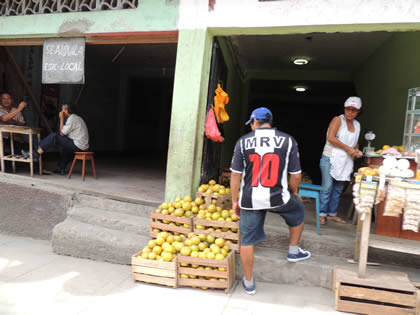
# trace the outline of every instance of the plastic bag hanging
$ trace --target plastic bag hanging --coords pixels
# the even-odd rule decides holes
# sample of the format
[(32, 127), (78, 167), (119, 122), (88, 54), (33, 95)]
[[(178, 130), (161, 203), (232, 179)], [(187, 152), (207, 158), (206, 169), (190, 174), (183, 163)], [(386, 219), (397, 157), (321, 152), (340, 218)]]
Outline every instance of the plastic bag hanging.
[(222, 137), (217, 125), (217, 124), (213, 108), (210, 108), (208, 113), (207, 115), (205, 127), (205, 135), (210, 139), (215, 142), (223, 142), (224, 138)]
[(229, 116), (225, 109), (225, 105), (227, 105), (229, 101), (229, 97), (227, 93), (223, 90), (220, 83), (218, 83), (218, 87), (215, 91), (214, 103), (215, 107), (215, 112), (217, 119), (218, 123), (223, 123), (229, 120)]

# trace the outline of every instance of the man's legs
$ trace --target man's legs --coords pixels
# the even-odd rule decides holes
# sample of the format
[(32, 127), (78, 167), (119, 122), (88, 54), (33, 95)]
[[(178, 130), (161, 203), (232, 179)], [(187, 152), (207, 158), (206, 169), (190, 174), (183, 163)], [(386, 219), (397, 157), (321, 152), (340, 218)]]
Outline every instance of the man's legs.
[(67, 164), (72, 160), (74, 152), (78, 151), (82, 151), (74, 144), (73, 140), (65, 136), (61, 136), (57, 138), (57, 145), (62, 148), (62, 149), (60, 153), (60, 159), (58, 163), (58, 167), (60, 171), (61, 170), (65, 171)]
[(303, 231), (304, 225), (304, 212), (305, 210), (303, 202), (296, 196), (291, 193), (289, 201), (285, 205), (278, 209), (270, 211), (281, 215), (286, 222), (289, 227), (290, 239), (289, 250), (287, 258), (289, 262), (296, 262), (304, 260), (309, 259), (311, 256), (310, 252), (302, 250), (298, 245)]
[(41, 155), (44, 151), (45, 152), (49, 151), (55, 147), (59, 147), (62, 149), (60, 155), (60, 159), (58, 165), (59, 170), (64, 171), (68, 162), (72, 159), (73, 152), (80, 151), (80, 149), (75, 146), (73, 140), (72, 140), (66, 136), (62, 136), (56, 133), (52, 133), (40, 141), (38, 151)]
[(241, 209), (240, 229), (241, 231), (241, 241), (240, 254), (242, 266), (244, 274), (244, 279), (241, 281), (246, 292), (251, 295), (256, 293), (256, 287), (252, 275), (254, 259), (254, 245), (266, 239), (266, 236), (264, 232), (264, 224), (266, 212), (265, 210), (245, 210)]
[(240, 256), (243, 270), (246, 280), (251, 281), (252, 277), (253, 266), (254, 260), (254, 245), (249, 245), (251, 246), (241, 246), (240, 251)]
[(57, 139), (60, 135), (56, 133), (51, 133), (46, 137), (41, 140), (39, 144), (38, 153), (41, 154), (45, 152), (49, 151), (55, 147), (56, 147), (57, 143)]
[(295, 227), (289, 227), (290, 239), (290, 245), (295, 246), (297, 246), (299, 243), (304, 227), (304, 223), (302, 222), (301, 224)]

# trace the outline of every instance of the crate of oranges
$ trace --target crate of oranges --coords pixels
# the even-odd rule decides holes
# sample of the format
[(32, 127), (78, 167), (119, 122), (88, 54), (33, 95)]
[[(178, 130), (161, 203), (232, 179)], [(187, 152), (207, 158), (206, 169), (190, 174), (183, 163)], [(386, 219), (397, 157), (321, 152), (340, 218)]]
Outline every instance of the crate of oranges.
[(240, 244), (240, 239), (239, 218), (232, 209), (223, 209), (214, 203), (209, 205), (207, 209), (200, 209), (196, 216), (193, 219), (194, 233), (203, 233), (207, 235), (212, 235), (217, 238), (224, 238), (232, 250), (239, 252)]
[(204, 199), (204, 202), (206, 207), (213, 203), (220, 207), (227, 208), (232, 208), (232, 200), (230, 188), (228, 188), (222, 185), (218, 184), (214, 180), (210, 180), (208, 184), (204, 184), (199, 187), (195, 197)]
[(222, 289), (228, 293), (232, 287), (235, 279), (235, 253), (231, 251), (230, 247), (223, 238), (216, 238), (211, 235), (190, 233), (184, 243), (176, 260), (178, 277), (177, 281), (179, 287), (189, 287), (205, 289)]
[(150, 234), (152, 238), (155, 238), (159, 232), (165, 231), (177, 234), (187, 234), (193, 231), (193, 226), (192, 219), (194, 215), (198, 213), (200, 204), (201, 206), (204, 202), (202, 198), (197, 198), (193, 201), (191, 196), (187, 196), (182, 199), (178, 196), (173, 203), (164, 202), (159, 206), (160, 207), (151, 213), (151, 229)]
[(150, 240), (143, 250), (132, 256), (131, 262), (133, 275), (133, 279), (137, 281), (164, 285), (176, 288), (177, 286), (177, 252), (173, 244), (174, 242), (181, 241), (181, 236), (176, 236), (172, 235), (167, 232), (160, 232), (156, 240)]

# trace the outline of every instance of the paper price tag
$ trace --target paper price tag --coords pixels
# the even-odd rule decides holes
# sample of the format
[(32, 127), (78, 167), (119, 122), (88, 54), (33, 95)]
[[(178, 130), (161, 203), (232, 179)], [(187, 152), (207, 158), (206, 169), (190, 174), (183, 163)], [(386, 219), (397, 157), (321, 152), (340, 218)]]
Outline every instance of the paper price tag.
[(386, 178), (385, 174), (380, 174), (379, 187), (380, 190), (383, 190), (385, 186)]

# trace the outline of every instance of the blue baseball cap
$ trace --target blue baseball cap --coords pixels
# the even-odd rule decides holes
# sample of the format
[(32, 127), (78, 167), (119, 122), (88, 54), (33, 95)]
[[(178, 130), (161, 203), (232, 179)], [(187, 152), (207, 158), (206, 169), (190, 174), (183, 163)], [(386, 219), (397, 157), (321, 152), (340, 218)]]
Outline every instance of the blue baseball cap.
[(252, 122), (253, 119), (262, 119), (273, 120), (273, 116), (271, 111), (268, 109), (264, 107), (260, 107), (260, 108), (255, 109), (252, 113), (249, 120), (245, 123), (247, 125)]

